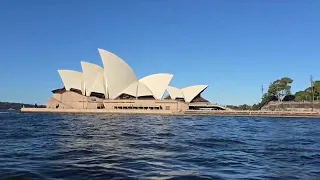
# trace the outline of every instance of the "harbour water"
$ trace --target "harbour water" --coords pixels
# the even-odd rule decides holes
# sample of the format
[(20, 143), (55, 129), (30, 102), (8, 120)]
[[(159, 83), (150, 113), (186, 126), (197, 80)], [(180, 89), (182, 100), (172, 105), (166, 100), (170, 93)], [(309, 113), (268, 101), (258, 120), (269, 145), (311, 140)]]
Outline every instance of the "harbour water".
[(232, 117), (193, 116), (168, 116), (146, 115), (139, 116), (113, 115), (82, 115), (44, 114), (25, 114), (14, 111), (0, 112), (0, 179), (141, 179), (309, 179), (320, 179), (320, 119), (312, 118), (290, 118)]

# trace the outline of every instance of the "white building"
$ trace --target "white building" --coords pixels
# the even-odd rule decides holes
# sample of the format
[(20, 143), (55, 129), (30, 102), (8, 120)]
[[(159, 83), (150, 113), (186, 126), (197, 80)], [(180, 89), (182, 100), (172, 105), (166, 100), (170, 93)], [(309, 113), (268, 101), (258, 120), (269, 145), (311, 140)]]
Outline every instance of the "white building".
[[(138, 79), (134, 71), (126, 62), (116, 55), (108, 51), (102, 49), (98, 49), (102, 61), (103, 67), (87, 62), (81, 61), (82, 72), (79, 72), (71, 70), (58, 70), (60, 76), (63, 82), (64, 88), (55, 90), (53, 91), (54, 95), (50, 100), (47, 106), (51, 108), (112, 108), (119, 107), (118, 103), (122, 102), (125, 100), (147, 106), (157, 103), (166, 103), (171, 102), (174, 104), (179, 103), (186, 104), (181, 106), (187, 107), (189, 103), (202, 102), (208, 103), (206, 99), (201, 98), (201, 94), (209, 85), (197, 85), (179, 89), (169, 85), (174, 75), (166, 73), (153, 74), (140, 79)], [(169, 95), (164, 99), (165, 92)], [(186, 108), (174, 108), (178, 110)]]

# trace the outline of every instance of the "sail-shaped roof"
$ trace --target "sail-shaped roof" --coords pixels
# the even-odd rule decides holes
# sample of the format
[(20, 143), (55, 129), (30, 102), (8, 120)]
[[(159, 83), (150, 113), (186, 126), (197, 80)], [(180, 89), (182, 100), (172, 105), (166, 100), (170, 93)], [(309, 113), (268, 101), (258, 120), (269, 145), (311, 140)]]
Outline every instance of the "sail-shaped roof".
[(139, 80), (140, 82), (145, 84), (153, 94), (154, 98), (159, 100), (162, 99), (163, 96), (167, 88), (173, 77), (173, 75), (171, 74), (160, 73), (158, 74), (153, 74), (145, 77)]
[(58, 70), (58, 72), (62, 80), (66, 90), (74, 89), (81, 90), (82, 94), (85, 95), (85, 87), (83, 79), (83, 74), (81, 72), (70, 70)]
[(93, 92), (104, 94), (105, 94), (104, 76), (104, 72), (103, 68), (95, 64), (87, 62), (81, 61), (81, 64), (83, 72), (83, 79), (85, 84), (86, 94), (88, 97)]
[(190, 102), (198, 95), (205, 90), (208, 86), (209, 85), (194, 85), (196, 86), (191, 86), (181, 89), (182, 92), (184, 96), (185, 102)]
[(145, 84), (138, 81), (133, 82), (129, 87), (128, 87), (118, 95), (125, 94), (126, 94), (136, 97), (149, 96), (153, 96), (153, 94)]
[(167, 89), (169, 96), (170, 94), (171, 99), (182, 98), (184, 98), (183, 94), (181, 90), (182, 89), (175, 88), (177, 87), (169, 86), (168, 85)]
[(103, 63), (104, 69), (104, 74), (105, 86), (107, 87), (108, 95), (110, 99), (113, 99), (120, 95), (121, 92), (128, 87), (133, 83), (137, 81), (137, 78), (134, 72), (128, 64), (119, 57), (112, 53), (108, 51), (102, 49), (98, 49), (99, 52)]

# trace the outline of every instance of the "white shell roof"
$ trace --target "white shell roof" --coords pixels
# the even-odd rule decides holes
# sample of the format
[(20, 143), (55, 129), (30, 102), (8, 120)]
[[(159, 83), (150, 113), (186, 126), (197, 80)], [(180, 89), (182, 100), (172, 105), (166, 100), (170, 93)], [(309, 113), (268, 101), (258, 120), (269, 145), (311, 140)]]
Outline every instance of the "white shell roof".
[(153, 94), (154, 98), (157, 99), (162, 99), (163, 96), (167, 88), (173, 77), (173, 76), (174, 75), (170, 74), (158, 73), (160, 74), (155, 74), (147, 76), (139, 80), (141, 82), (145, 84)]
[(175, 88), (177, 87), (168, 86), (167, 89), (169, 96), (170, 94), (171, 99), (182, 98), (184, 98), (183, 94), (181, 90), (182, 89)]
[(106, 98), (107, 96), (108, 95), (106, 91), (104, 77), (102, 72), (101, 75), (98, 76), (95, 81), (92, 87), (91, 92), (95, 92), (100, 93), (105, 95)]
[(128, 64), (120, 58), (114, 54), (108, 51), (100, 49), (97, 50), (99, 51), (104, 67), (104, 73), (105, 85), (107, 88), (108, 94), (110, 99), (113, 99), (120, 95), (123, 90), (133, 83), (137, 81), (137, 80), (136, 76), (134, 72)]
[(89, 96), (93, 92), (105, 94), (105, 98), (114, 99), (124, 93), (137, 97), (146, 96), (152, 96), (156, 99), (162, 99), (166, 89), (172, 99), (180, 98), (184, 98), (186, 102), (191, 102), (196, 96), (207, 88), (207, 85), (202, 85), (192, 86), (181, 89), (176, 88), (169, 85), (174, 75), (165, 73), (153, 74), (138, 80), (132, 68), (124, 61), (121, 58), (110, 52), (102, 49), (98, 49), (100, 55), (103, 63), (104, 68), (94, 64), (82, 61), (81, 65), (84, 73), (70, 70), (58, 70), (66, 90), (70, 90), (72, 88), (81, 90), (83, 94)]
[(180, 98), (184, 98), (185, 102), (190, 102), (199, 94), (205, 90), (208, 86), (209, 85), (194, 85), (196, 86), (191, 86), (181, 89), (175, 88), (177, 87), (168, 86), (167, 90), (172, 100), (173, 99)]
[(87, 62), (81, 61), (81, 64), (83, 72), (83, 78), (85, 85), (86, 91), (86, 95), (89, 96), (90, 96), (91, 93), (94, 92), (105, 94), (104, 78), (103, 76), (104, 72), (103, 68), (95, 64)]
[(76, 89), (81, 90), (83, 95), (85, 95), (85, 90), (83, 78), (83, 74), (81, 72), (70, 70), (58, 70), (58, 72), (62, 80), (66, 90), (70, 90), (72, 88)]
[(135, 97), (148, 96), (153, 96), (153, 94), (145, 84), (138, 81), (137, 81), (133, 83), (118, 95), (125, 94), (127, 94)]
[(194, 98), (208, 87), (208, 85), (194, 85), (196, 86), (191, 86), (181, 89), (182, 92), (184, 96), (185, 100), (185, 102), (191, 102)]

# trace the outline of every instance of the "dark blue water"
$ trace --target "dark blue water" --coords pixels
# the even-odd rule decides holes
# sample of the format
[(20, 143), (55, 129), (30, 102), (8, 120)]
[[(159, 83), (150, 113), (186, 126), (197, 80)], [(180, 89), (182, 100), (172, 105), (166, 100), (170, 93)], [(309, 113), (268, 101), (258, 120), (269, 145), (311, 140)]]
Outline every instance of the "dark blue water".
[(16, 112), (0, 113), (0, 179), (8, 179), (12, 178), (21, 179), (320, 179), (320, 119), (289, 118), (220, 117), (190, 116), (131, 116), (109, 115), (63, 115), (41, 114), (22, 114)]

